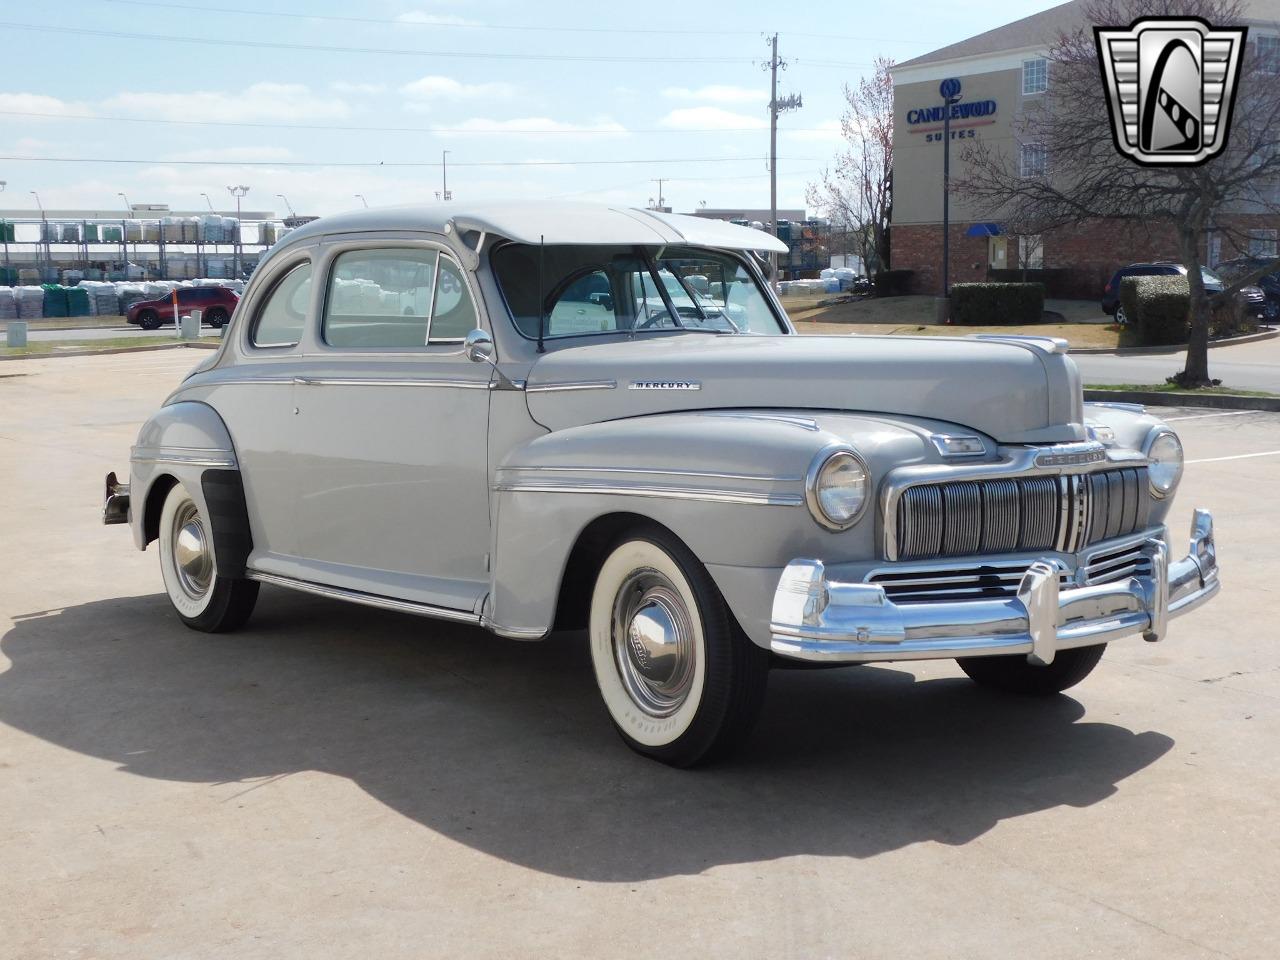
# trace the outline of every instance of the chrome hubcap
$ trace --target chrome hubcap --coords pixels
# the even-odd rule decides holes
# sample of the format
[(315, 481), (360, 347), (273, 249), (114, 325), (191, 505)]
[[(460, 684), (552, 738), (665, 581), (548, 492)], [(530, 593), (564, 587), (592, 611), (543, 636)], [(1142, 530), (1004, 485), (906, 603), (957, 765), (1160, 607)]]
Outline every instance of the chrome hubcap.
[(692, 685), (695, 661), (695, 645), (689, 612), (673, 584), (657, 570), (643, 569), (632, 573), (622, 585), (615, 599), (612, 624), (612, 636), (615, 659), (620, 678), (634, 703), (647, 715), (657, 718), (670, 716), (685, 702)]
[(172, 543), (173, 565), (181, 589), (192, 599), (200, 599), (208, 592), (213, 576), (213, 563), (204, 523), (193, 503), (186, 503), (174, 517)]

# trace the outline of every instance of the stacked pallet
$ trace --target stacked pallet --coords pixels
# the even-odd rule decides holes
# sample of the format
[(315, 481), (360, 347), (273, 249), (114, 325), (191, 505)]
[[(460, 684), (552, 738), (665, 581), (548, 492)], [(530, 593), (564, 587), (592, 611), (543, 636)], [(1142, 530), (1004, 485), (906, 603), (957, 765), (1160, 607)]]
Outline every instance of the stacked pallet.
[(17, 306), (14, 294), (14, 290), (12, 287), (4, 286), (0, 288), (0, 320), (14, 320), (18, 319)]
[(67, 305), (67, 316), (72, 317), (82, 317), (91, 315), (91, 304), (87, 289), (78, 286), (64, 288), (64, 293)]
[(40, 319), (43, 315), (44, 290), (39, 286), (20, 286), (14, 289), (18, 319)]
[(46, 318), (64, 318), (69, 316), (69, 307), (66, 290), (68, 289), (58, 284), (43, 284), (42, 288), (44, 293), (42, 308), (42, 316)]

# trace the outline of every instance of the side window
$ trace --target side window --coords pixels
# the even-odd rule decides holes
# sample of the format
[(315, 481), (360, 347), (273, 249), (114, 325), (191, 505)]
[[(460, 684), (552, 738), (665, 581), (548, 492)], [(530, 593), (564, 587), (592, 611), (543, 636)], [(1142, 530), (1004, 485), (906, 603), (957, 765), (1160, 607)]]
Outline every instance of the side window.
[(618, 326), (613, 296), (608, 275), (604, 270), (596, 269), (584, 272), (566, 284), (550, 308), (548, 319), (548, 335), (554, 336), (558, 335), (616, 330)]
[(459, 266), (450, 257), (440, 256), (433, 309), (429, 330), (430, 343), (461, 341), (477, 326), (476, 310)]
[(325, 305), (322, 333), (325, 342), (331, 346), (358, 348), (411, 348), (425, 346), (438, 255), (435, 251), (391, 248), (347, 252), (337, 256), (332, 270)]
[(309, 260), (293, 268), (276, 284), (257, 313), (250, 334), (250, 342), (256, 347), (270, 347), (293, 346), (299, 342), (310, 303), (312, 268)]

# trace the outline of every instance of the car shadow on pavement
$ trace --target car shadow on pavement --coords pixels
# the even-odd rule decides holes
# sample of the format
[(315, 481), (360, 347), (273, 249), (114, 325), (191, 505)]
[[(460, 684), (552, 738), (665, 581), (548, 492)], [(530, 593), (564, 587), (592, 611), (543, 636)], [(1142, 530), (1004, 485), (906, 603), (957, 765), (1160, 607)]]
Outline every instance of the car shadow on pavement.
[(351, 779), (374, 798), (424, 826), (494, 857), (552, 874), (592, 881), (636, 881), (800, 854), (867, 857), (924, 841), (961, 845), (1003, 820), (1062, 805), (1095, 805), (1173, 746), (1170, 737), (1083, 719), (1082, 705), (1067, 696), (1033, 701), (988, 694), (965, 679), (917, 680), (902, 669), (775, 670), (760, 726), (737, 758), (705, 770), (676, 771), (634, 755), (618, 740), (598, 699), (582, 634), (563, 634), (539, 644), (501, 640), (482, 631), (264, 588), (250, 627), (231, 635), (199, 635), (180, 626), (163, 595), (107, 600), (21, 617), (0, 644), (11, 665), (0, 677), (0, 721), (62, 747), (116, 763), (123, 772), (172, 781), (221, 784), (316, 770)]

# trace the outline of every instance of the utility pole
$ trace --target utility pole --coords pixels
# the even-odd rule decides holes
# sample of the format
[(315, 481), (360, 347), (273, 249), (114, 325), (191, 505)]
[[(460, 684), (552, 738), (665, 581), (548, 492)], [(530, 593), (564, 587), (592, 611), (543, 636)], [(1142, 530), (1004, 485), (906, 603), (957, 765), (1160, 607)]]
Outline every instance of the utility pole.
[[(770, 60), (767, 66), (771, 74), (771, 97), (769, 105), (770, 117), (770, 195), (771, 229), (774, 236), (778, 238), (777, 193), (777, 126), (779, 113), (802, 107), (802, 97), (799, 93), (786, 96), (779, 102), (777, 84), (779, 69), (787, 69), (787, 62), (778, 57), (778, 34), (774, 33), (769, 39), (771, 50)], [(777, 256), (773, 253), (771, 260), (776, 272)]]
[(665, 182), (665, 177), (651, 181), (656, 183), (658, 187), (658, 195), (655, 209), (661, 210), (665, 205), (665, 200), (663, 194), (663, 185)]
[(450, 150), (442, 150), (442, 199), (449, 202), (452, 198), (447, 186), (447, 156)]

